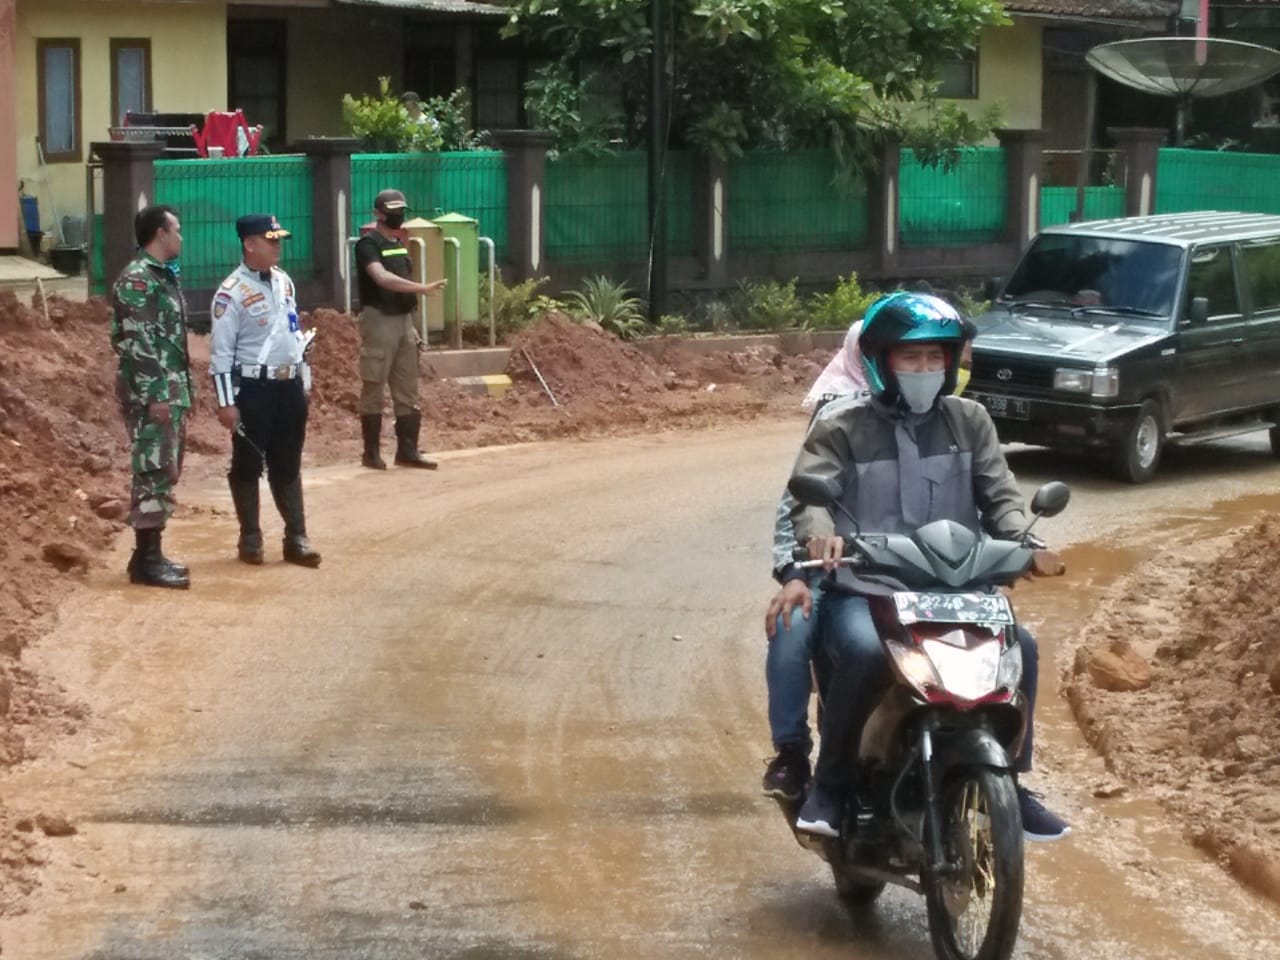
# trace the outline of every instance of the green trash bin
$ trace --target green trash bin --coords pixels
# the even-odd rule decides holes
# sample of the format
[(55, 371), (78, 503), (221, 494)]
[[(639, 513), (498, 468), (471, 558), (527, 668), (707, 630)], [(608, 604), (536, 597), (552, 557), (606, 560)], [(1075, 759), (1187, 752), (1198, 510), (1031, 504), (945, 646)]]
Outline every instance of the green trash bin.
[[(479, 322), (479, 224), (476, 220), (454, 212), (433, 218), (432, 222), (440, 227), (444, 240), (444, 274), (448, 282), (444, 292), (444, 322), (447, 329), (452, 330), (457, 319), (464, 325)], [(451, 237), (459, 242), (459, 258), (455, 261), (455, 248), (447, 241)], [(454, 331), (453, 339), (456, 343), (460, 334)]]

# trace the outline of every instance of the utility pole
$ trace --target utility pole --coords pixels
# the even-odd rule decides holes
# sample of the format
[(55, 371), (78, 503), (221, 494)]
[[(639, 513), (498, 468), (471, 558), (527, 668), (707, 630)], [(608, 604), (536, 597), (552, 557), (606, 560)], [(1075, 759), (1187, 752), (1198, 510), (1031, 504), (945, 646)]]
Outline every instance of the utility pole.
[(667, 280), (667, 245), (664, 194), (667, 147), (666, 111), (667, 89), (666, 66), (666, 29), (662, 7), (665, 0), (650, 0), (652, 42), (649, 108), (648, 174), (649, 270), (649, 321), (655, 323), (665, 313)]

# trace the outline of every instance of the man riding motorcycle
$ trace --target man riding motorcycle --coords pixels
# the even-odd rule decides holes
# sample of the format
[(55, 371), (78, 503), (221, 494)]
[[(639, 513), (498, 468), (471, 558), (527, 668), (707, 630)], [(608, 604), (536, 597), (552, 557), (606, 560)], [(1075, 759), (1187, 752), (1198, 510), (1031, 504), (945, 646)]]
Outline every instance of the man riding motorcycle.
[[(982, 405), (953, 396), (965, 333), (959, 313), (942, 299), (927, 294), (899, 293), (881, 299), (867, 311), (859, 341), (872, 399), (864, 404), (848, 404), (813, 423), (792, 473), (835, 479), (844, 491), (840, 502), (864, 532), (909, 533), (928, 522), (945, 518), (993, 536), (1016, 537), (1027, 527), (1023, 500), (1003, 455), (990, 417)], [(848, 790), (856, 788), (856, 771), (844, 769), (845, 744), (857, 743), (877, 692), (889, 682), (890, 669), (866, 599), (848, 567), (836, 568), (853, 525), (844, 514), (798, 504), (792, 511), (796, 540), (836, 573), (824, 591), (821, 644), (833, 667), (824, 704), (821, 747), (813, 784), (796, 821), (798, 830), (838, 837), (840, 816)], [(1043, 807), (1024, 786), (1017, 787), (1024, 829), (1030, 840), (1056, 840), (1070, 833), (1067, 823)], [(1019, 627), (1029, 714), (1033, 713), (1038, 656), (1033, 636)], [(1031, 768), (1031, 719), (1015, 769), (1023, 773)]]

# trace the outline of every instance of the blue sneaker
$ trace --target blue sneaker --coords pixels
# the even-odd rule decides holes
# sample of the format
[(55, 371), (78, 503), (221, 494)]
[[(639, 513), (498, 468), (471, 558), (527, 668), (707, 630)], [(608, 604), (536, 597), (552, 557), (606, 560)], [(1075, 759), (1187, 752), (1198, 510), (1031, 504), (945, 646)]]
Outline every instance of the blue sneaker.
[(838, 838), (840, 834), (841, 805), (838, 799), (823, 788), (815, 781), (799, 812), (795, 825), (798, 830), (815, 835)]
[(1071, 832), (1071, 828), (1064, 820), (1041, 804), (1038, 799), (1042, 796), (1019, 785), (1017, 791), (1025, 839), (1034, 842), (1051, 842), (1067, 837)]

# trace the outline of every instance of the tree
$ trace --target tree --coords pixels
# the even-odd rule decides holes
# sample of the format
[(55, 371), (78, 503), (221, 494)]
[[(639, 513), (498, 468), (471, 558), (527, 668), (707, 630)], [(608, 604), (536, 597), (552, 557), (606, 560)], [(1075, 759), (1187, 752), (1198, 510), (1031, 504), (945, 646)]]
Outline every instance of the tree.
[[(670, 45), (666, 53), (670, 83), (670, 143), (696, 146), (722, 158), (737, 155), (748, 146), (833, 147), (849, 169), (859, 169), (872, 153), (877, 137), (893, 134), (931, 159), (986, 136), (998, 121), (998, 110), (975, 119), (935, 94), (941, 65), (975, 48), (982, 28), (1009, 23), (997, 0), (657, 0), (669, 3)], [(647, 116), (647, 65), (653, 41), (647, 18), (651, 0), (515, 0), (505, 32), (509, 37), (520, 34), (561, 53), (530, 90), (528, 103), (535, 116), (550, 118), (554, 131), (571, 146), (582, 146), (581, 113), (565, 105), (565, 95), (584, 66), (593, 65), (618, 80), (624, 109), (616, 122), (625, 146), (642, 144)], [(547, 89), (557, 93), (557, 102), (545, 102)]]

